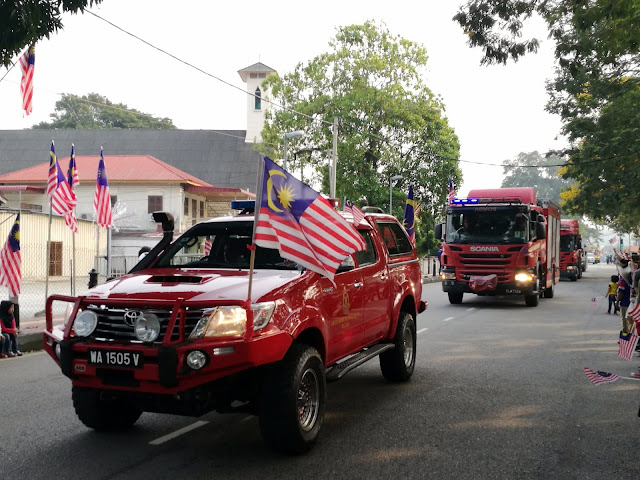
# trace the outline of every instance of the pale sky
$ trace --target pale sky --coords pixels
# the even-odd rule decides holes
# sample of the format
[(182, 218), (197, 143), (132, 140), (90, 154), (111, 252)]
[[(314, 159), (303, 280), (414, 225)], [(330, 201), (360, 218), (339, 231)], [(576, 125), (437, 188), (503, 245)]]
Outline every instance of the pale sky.
[[(471, 188), (500, 187), (503, 169), (487, 163), (500, 164), (521, 152), (540, 151), (563, 147), (559, 118), (543, 111), (546, 102), (545, 81), (553, 76), (553, 47), (540, 23), (537, 32), (543, 41), (541, 52), (505, 66), (480, 67), (481, 50), (469, 48), (460, 27), (451, 20), (463, 0), (385, 1), (325, 1), (315, 5), (286, 0), (233, 2), (145, 0), (107, 0), (90, 10), (152, 44), (244, 90), (245, 86), (236, 71), (260, 61), (283, 74), (290, 72), (298, 62), (305, 62), (329, 49), (328, 43), (340, 26), (363, 23), (368, 20), (384, 21), (391, 33), (424, 45), (429, 55), (428, 69), (424, 78), (426, 85), (444, 100), (448, 121), (459, 136), (464, 184), (457, 189), (462, 196)], [(42, 121), (48, 121), (61, 92), (83, 95), (93, 92), (105, 96), (110, 100), (158, 117), (170, 117), (180, 129), (246, 129), (246, 95), (234, 88), (176, 61), (91, 15), (63, 16), (64, 29), (36, 44), (35, 85), (33, 114), (23, 118), (19, 91), (20, 71), (17, 65), (0, 84), (0, 129), (23, 129)], [(47, 161), (48, 150), (43, 149), (43, 162)], [(75, 152), (80, 156), (99, 152)], [(7, 71), (0, 68), (0, 78)]]

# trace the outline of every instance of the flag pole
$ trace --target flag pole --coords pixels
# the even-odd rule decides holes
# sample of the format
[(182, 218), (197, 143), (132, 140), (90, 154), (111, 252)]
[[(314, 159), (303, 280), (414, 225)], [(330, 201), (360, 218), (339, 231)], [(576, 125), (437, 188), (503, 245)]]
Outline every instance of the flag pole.
[(264, 170), (264, 161), (260, 155), (257, 162), (258, 166), (257, 177), (256, 196), (254, 210), (254, 222), (252, 236), (249, 277), (248, 290), (248, 302), (251, 302), (252, 288), (252, 283), (254, 268), (256, 246), (255, 241), (255, 234), (258, 220), (259, 212), (262, 196), (262, 190)]

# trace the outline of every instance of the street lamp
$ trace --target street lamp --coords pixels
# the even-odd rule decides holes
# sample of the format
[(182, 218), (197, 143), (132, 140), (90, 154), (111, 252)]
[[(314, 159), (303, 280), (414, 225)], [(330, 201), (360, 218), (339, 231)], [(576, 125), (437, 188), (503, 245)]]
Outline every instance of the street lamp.
[(391, 216), (392, 214), (392, 188), (393, 182), (398, 181), (396, 180), (400, 180), (404, 177), (401, 175), (395, 175), (389, 178), (389, 185), (390, 205), (389, 209), (390, 211)]
[(287, 140), (293, 138), (302, 137), (304, 132), (300, 131), (292, 131), (284, 134), (284, 146), (283, 165), (283, 169), (286, 170), (287, 166)]

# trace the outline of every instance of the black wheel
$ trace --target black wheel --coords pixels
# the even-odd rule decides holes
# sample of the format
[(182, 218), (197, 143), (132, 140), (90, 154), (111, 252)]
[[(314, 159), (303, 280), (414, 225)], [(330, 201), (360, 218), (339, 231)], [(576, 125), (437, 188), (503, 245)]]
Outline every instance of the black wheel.
[(404, 312), (400, 312), (396, 334), (394, 340), (395, 348), (382, 353), (379, 358), (381, 370), (384, 377), (388, 380), (394, 382), (404, 382), (409, 380), (415, 368), (416, 354), (416, 329), (415, 322), (411, 314)]
[(448, 296), (450, 304), (461, 304), (463, 299), (463, 292), (448, 292)]
[(291, 453), (301, 453), (310, 449), (317, 439), (323, 420), (326, 404), (326, 384), (323, 362), (317, 350), (310, 346), (302, 344), (294, 344), (281, 362), (274, 366), (272, 372), (265, 377), (261, 391), (259, 422), (264, 442), (276, 450)]
[(142, 414), (142, 410), (130, 402), (122, 399), (114, 398), (109, 398), (108, 392), (102, 392), (99, 390), (75, 387), (72, 387), (72, 398), (75, 411), (77, 416), (84, 425), (95, 430), (102, 431), (118, 431), (125, 430), (133, 426)]

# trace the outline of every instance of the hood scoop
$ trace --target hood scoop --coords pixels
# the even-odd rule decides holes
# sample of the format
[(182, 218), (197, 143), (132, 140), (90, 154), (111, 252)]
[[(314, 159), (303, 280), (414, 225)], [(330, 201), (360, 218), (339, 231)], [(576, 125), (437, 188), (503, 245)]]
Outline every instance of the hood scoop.
[(165, 276), (151, 276), (147, 281), (147, 283), (174, 284), (199, 284), (203, 282), (203, 277), (199, 276), (181, 276), (167, 275)]

